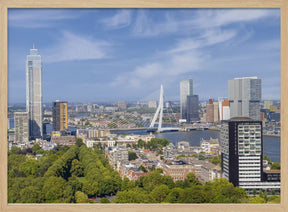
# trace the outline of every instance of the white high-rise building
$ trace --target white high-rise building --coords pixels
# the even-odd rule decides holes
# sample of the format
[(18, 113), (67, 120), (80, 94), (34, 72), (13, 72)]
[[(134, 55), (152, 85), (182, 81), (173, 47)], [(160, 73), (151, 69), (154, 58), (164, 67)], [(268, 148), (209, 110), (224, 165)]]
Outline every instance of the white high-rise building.
[(41, 57), (38, 53), (38, 50), (33, 47), (30, 51), (30, 55), (27, 55), (26, 66), (26, 109), (28, 113), (29, 119), (29, 139), (42, 138), (42, 68)]
[(270, 106), (274, 105), (273, 104), (273, 100), (264, 100), (264, 105), (263, 109), (270, 109)]
[(247, 117), (236, 117), (223, 122), (221, 130), (221, 150), (222, 172), (222, 176), (234, 185), (245, 189), (247, 193), (252, 194), (254, 190), (263, 190), (280, 192), (280, 182), (277, 178), (272, 180), (265, 177), (266, 174), (263, 171), (263, 146), (262, 123), (261, 121), (255, 121)]
[(220, 97), (218, 98), (219, 114), (219, 119), (220, 121), (225, 120), (231, 119), (230, 118), (230, 106), (229, 101), (227, 97)]
[(16, 143), (20, 143), (24, 142), (29, 141), (29, 126), (28, 113), (26, 112), (16, 112), (14, 113), (15, 129), (15, 141)]
[(230, 104), (230, 116), (231, 118), (236, 117), (247, 117), (251, 118), (255, 120), (260, 120), (260, 111), (261, 89), (261, 80), (256, 77), (246, 77), (242, 78), (234, 78), (233, 80), (229, 80), (228, 83), (228, 97)]
[(180, 107), (181, 119), (183, 119), (187, 120), (187, 101), (188, 96), (193, 96), (193, 80), (191, 79), (187, 79), (189, 80), (184, 80), (180, 81)]
[(223, 119), (221, 120), (226, 120), (230, 119), (230, 106), (222, 106), (222, 108), (223, 114), (222, 112)]
[(233, 118), (227, 121), (222, 124), (221, 135), (222, 157), (222, 165), (223, 177), (230, 181), (236, 186), (240, 186), (244, 183), (249, 182), (259, 182), (263, 181), (263, 172), (262, 174), (263, 166), (262, 162), (263, 158), (263, 154), (262, 121), (255, 121), (247, 117), (241, 117), (239, 118)]

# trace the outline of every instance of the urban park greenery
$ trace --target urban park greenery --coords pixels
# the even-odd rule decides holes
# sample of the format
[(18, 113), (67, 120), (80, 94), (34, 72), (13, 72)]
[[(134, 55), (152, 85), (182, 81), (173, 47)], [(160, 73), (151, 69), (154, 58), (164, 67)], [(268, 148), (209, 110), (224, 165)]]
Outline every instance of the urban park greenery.
[[(164, 176), (161, 169), (156, 169), (148, 174), (135, 181), (131, 181), (127, 178), (121, 179), (120, 175), (111, 167), (101, 151), (97, 148), (88, 148), (79, 141), (76, 145), (69, 147), (59, 147), (55, 150), (45, 151), (35, 145), (32, 149), (22, 149), (14, 147), (8, 152), (8, 203), (96, 203), (93, 199), (98, 198), (100, 203), (209, 203), (265, 203), (267, 202), (276, 203), (280, 202), (280, 196), (274, 196), (268, 197), (262, 192), (257, 196), (247, 196), (244, 189), (234, 186), (225, 179), (216, 179), (203, 185), (191, 172), (184, 181), (178, 181), (174, 182), (170, 176)], [(166, 140), (155, 140), (148, 144), (151, 149), (156, 149), (160, 146), (166, 146)], [(36, 161), (35, 154), (43, 154)]]

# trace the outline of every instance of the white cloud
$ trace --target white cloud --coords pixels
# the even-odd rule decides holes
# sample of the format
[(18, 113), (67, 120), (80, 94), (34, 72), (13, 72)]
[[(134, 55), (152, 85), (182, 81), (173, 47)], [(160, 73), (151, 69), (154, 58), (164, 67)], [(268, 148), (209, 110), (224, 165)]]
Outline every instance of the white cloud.
[(139, 10), (136, 17), (136, 20), (133, 26), (132, 33), (134, 36), (145, 37), (150, 37), (159, 35), (168, 34), (174, 33), (178, 31), (178, 23), (171, 14), (167, 13), (164, 19), (164, 22), (157, 23), (157, 22), (152, 21), (146, 11), (147, 10)]
[(142, 85), (148, 83), (152, 85), (159, 85), (164, 79), (166, 83), (176, 81), (178, 80), (178, 78), (186, 74), (201, 70), (205, 68), (207, 62), (210, 58), (209, 52), (204, 49), (205, 47), (209, 47), (217, 44), (224, 43), (234, 38), (237, 34), (237, 30), (222, 30), (219, 28), (215, 29), (207, 30), (198, 36), (188, 38), (180, 39), (177, 42), (174, 46), (167, 50), (159, 53), (158, 54), (155, 60), (137, 67), (132, 71), (125, 75), (122, 74), (121, 76), (117, 77), (115, 81), (110, 85), (115, 86), (121, 86), (129, 88), (140, 89)]
[(9, 9), (8, 12), (8, 23), (9, 27), (31, 28), (44, 28), (55, 27), (59, 22), (59, 20), (71, 19), (75, 19), (78, 18), (81, 13), (75, 13), (67, 10), (53, 9)]
[[(267, 9), (232, 9), (224, 10), (226, 9), (223, 9), (219, 10), (215, 10), (215, 11), (212, 16), (208, 18), (208, 17), (205, 18), (203, 14), (200, 16), (203, 20), (202, 23), (208, 23), (213, 26), (222, 26), (238, 22), (242, 22), (256, 21), (260, 19), (266, 18), (270, 16), (274, 16), (278, 14), (275, 13), (275, 10)], [(210, 20), (209, 21), (209, 22), (206, 21)]]
[(169, 53), (173, 53), (189, 51), (189, 50), (202, 48), (208, 46), (209, 46), (228, 41), (235, 37), (237, 35), (237, 31), (235, 30), (221, 30), (220, 28), (216, 28), (218, 29), (208, 30), (206, 31), (198, 37), (182, 39), (177, 43), (176, 47), (166, 52)]
[(100, 21), (104, 24), (109, 28), (115, 29), (118, 28), (123, 28), (129, 26), (131, 22), (131, 17), (132, 11), (129, 9), (122, 9), (113, 16), (108, 18), (106, 18)]
[(149, 14), (144, 10), (139, 10), (137, 14), (135, 23), (134, 23), (132, 32), (134, 36), (145, 37), (150, 37), (176, 33), (185, 33), (194, 34), (197, 30), (222, 27), (234, 23), (243, 23), (257, 21), (261, 19), (269, 18), (273, 17), (278, 18), (280, 14), (278, 9), (200, 9), (195, 13), (191, 13), (187, 12), (185, 16), (179, 17), (174, 15), (178, 13), (171, 13), (167, 12), (165, 18), (160, 21), (154, 22), (149, 18)]
[(64, 61), (80, 60), (97, 59), (102, 59), (108, 57), (108, 51), (111, 44), (105, 41), (95, 40), (88, 38), (79, 36), (66, 31), (59, 40), (57, 44), (48, 48), (50, 49), (43, 50), (43, 55), (45, 55), (44, 59), (43, 59), (46, 63), (50, 63)]

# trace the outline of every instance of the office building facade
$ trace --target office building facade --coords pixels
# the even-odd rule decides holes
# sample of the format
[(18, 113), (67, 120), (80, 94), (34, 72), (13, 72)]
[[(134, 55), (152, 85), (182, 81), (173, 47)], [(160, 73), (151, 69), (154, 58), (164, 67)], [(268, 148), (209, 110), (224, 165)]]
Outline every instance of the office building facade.
[(219, 115), (219, 121), (226, 120), (230, 119), (230, 104), (228, 98), (223, 97), (219, 97), (218, 99)]
[(212, 98), (211, 100), (210, 98), (208, 104), (206, 104), (206, 122), (210, 123), (214, 122), (214, 106)]
[(219, 107), (218, 102), (213, 102), (214, 106), (214, 122), (218, 122), (219, 120)]
[(247, 117), (251, 118), (255, 120), (260, 120), (260, 111), (261, 89), (261, 80), (256, 77), (246, 77), (242, 78), (234, 78), (233, 80), (229, 80), (228, 83), (228, 97), (230, 104), (230, 116), (231, 118), (236, 117)]
[(190, 122), (195, 122), (200, 120), (199, 113), (199, 97), (198, 95), (194, 95), (192, 96), (187, 96), (187, 120)]
[(68, 129), (68, 103), (66, 102), (55, 101), (54, 103), (53, 101), (53, 109), (52, 107), (53, 114), (52, 112), (53, 120), (53, 131), (62, 131)]
[(262, 121), (254, 121), (253, 119), (246, 117), (236, 117), (222, 123), (221, 136), (221, 141), (222, 151), (221, 155), (222, 163), (222, 177), (225, 178), (235, 186), (238, 186), (245, 189), (247, 194), (253, 194), (254, 191), (258, 192), (266, 190), (268, 194), (273, 194), (273, 190), (276, 194), (280, 194), (280, 173), (263, 173), (263, 142)]
[(235, 186), (242, 186), (248, 183), (262, 182), (264, 178), (263, 173), (263, 148), (262, 125), (262, 121), (255, 121), (250, 118), (246, 117), (236, 117), (223, 122), (221, 132), (221, 139), (222, 151), (221, 155), (222, 163), (222, 169), (223, 177), (225, 178)]
[(273, 105), (273, 100), (264, 100), (264, 105), (263, 109), (268, 109), (269, 111), (270, 107), (271, 106)]
[(27, 55), (26, 66), (26, 109), (28, 113), (29, 119), (29, 138), (32, 139), (41, 138), (42, 136), (42, 68), (41, 57), (38, 53), (38, 50), (33, 47), (33, 49), (30, 49), (30, 55)]
[(22, 143), (28, 141), (29, 141), (29, 119), (28, 112), (16, 112), (14, 113), (15, 129), (15, 142), (18, 143)]
[[(184, 80), (180, 81), (180, 107), (181, 119), (185, 119), (188, 123), (190, 122), (188, 113), (188, 107), (190, 107), (190, 105), (188, 105), (188, 98), (190, 95), (190, 103), (193, 98), (193, 80), (191, 79), (187, 79), (189, 80)], [(192, 110), (190, 109), (189, 109), (190, 111)], [(196, 98), (195, 96), (194, 98)]]

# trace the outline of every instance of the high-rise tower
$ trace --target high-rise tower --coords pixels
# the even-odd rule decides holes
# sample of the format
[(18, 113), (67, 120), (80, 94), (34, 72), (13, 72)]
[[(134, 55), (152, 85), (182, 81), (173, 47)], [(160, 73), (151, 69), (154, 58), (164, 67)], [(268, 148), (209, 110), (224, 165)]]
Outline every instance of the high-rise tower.
[(61, 131), (67, 129), (68, 129), (68, 103), (66, 102), (55, 101), (54, 103), (53, 101), (53, 131)]
[(188, 120), (188, 111), (187, 106), (188, 108), (187, 101), (187, 97), (189, 96), (193, 96), (193, 80), (191, 79), (187, 79), (189, 80), (184, 80), (180, 81), (180, 107), (181, 119), (186, 119), (188, 123), (191, 120)]
[(253, 119), (246, 117), (235, 117), (228, 120), (224, 120), (222, 123), (221, 134), (221, 157), (223, 178), (225, 178), (235, 186), (238, 186), (245, 189), (248, 194), (251, 194), (260, 190), (267, 190), (268, 193), (272, 194), (273, 192), (280, 193), (280, 172), (276, 173), (268, 173), (263, 170), (263, 140), (262, 121), (254, 121)]
[(230, 117), (247, 117), (251, 118), (255, 120), (260, 120), (260, 112), (261, 90), (261, 80), (256, 77), (246, 77), (242, 78), (234, 78), (233, 80), (229, 80), (228, 83), (228, 97), (230, 104)]
[(42, 138), (42, 68), (41, 57), (38, 53), (38, 50), (34, 48), (34, 44), (33, 47), (30, 51), (30, 55), (27, 55), (26, 66), (26, 109), (28, 113), (29, 119), (29, 139)]
[(244, 185), (248, 182), (259, 182), (263, 181), (263, 166), (262, 162), (263, 158), (263, 148), (262, 125), (262, 121), (255, 121), (250, 118), (246, 117), (235, 117), (223, 123), (221, 131), (221, 135), (222, 151), (221, 155), (222, 159), (222, 165), (223, 177), (227, 179), (231, 182), (236, 186)]
[(20, 143), (25, 142), (29, 140), (29, 126), (28, 113), (26, 112), (16, 112), (14, 113), (15, 127), (15, 141), (16, 143)]

